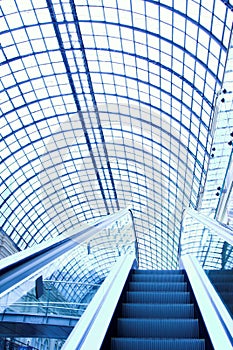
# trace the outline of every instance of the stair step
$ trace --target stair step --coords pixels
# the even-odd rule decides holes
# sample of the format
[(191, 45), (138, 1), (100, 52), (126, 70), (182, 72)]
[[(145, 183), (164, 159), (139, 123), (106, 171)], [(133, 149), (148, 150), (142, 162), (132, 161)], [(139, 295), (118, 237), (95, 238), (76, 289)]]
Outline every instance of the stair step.
[(184, 282), (184, 275), (182, 274), (177, 274), (179, 275), (174, 274), (170, 274), (166, 275), (162, 274), (163, 275), (153, 274), (132, 274), (131, 277), (131, 281), (136, 282)]
[(122, 314), (123, 318), (170, 318), (168, 319), (175, 318), (194, 318), (194, 306), (191, 304), (137, 304), (129, 303), (131, 304), (123, 303), (122, 306)]
[(160, 282), (156, 283), (150, 282), (129, 282), (129, 290), (132, 291), (168, 291), (179, 292), (183, 292), (187, 291), (187, 284), (183, 282), (177, 282), (179, 283), (171, 282), (166, 282), (164, 283)]
[(111, 350), (205, 350), (205, 341), (202, 339), (146, 339), (124, 338), (112, 338)]
[(117, 323), (118, 333), (117, 333), (119, 337), (134, 337), (151, 338), (149, 337), (158, 338), (198, 338), (199, 334), (198, 325), (198, 320), (194, 319), (135, 319), (133, 318), (129, 319), (123, 318), (119, 318)]
[(171, 292), (152, 292), (132, 291), (127, 291), (126, 294), (126, 302), (131, 303), (163, 303), (167, 304), (169, 303), (173, 304), (176, 303), (180, 303), (184, 304), (190, 303), (190, 293), (188, 292), (175, 292), (177, 293)]

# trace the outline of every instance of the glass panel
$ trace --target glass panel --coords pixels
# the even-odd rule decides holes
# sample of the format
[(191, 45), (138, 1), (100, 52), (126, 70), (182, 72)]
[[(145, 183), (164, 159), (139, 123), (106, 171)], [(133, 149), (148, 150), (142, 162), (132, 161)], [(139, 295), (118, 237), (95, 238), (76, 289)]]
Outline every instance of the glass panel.
[[(232, 53), (229, 49), (232, 23), (232, 12), (221, 0), (201, 1), (136, 1), (117, 0), (111, 1), (43, 0), (1, 1), (1, 80), (0, 84), (2, 149), (1, 227), (19, 249), (23, 249), (65, 232), (69, 228), (90, 220), (99, 218), (128, 206), (134, 211), (136, 232), (139, 242), (142, 268), (164, 268), (169, 269), (178, 267), (178, 245), (182, 212), (187, 205), (196, 208), (200, 206), (207, 170), (220, 169), (215, 179), (224, 179), (224, 167), (231, 148), (226, 145), (223, 153), (219, 148), (227, 144), (232, 124), (232, 114), (220, 116), (222, 132), (227, 130), (225, 137), (220, 133), (217, 137), (216, 157), (212, 157), (213, 134), (216, 96), (222, 87), (227, 57), (232, 61)], [(202, 201), (204, 209), (216, 208), (219, 198), (207, 190), (207, 200)], [(232, 78), (230, 78), (228, 99), (224, 98), (225, 111), (232, 111)], [(172, 258), (166, 253), (161, 256), (161, 246), (150, 244), (155, 239), (162, 243), (164, 252), (173, 250)], [(166, 222), (167, 213), (175, 218), (173, 224)]]
[[(100, 230), (89, 239), (81, 243), (77, 243), (77, 247), (65, 253), (51, 263), (40, 269), (7, 293), (2, 293), (0, 301), (1, 312), (8, 310), (9, 307), (16, 312), (15, 307), (25, 305), (29, 312), (31, 301), (34, 307), (37, 302), (39, 306), (46, 307), (45, 313), (49, 314), (50, 303), (49, 294), (52, 289), (53, 301), (64, 311), (65, 307), (62, 307), (62, 303), (66, 302), (71, 304), (80, 303), (83, 299), (90, 300), (89, 294), (93, 296), (95, 290), (103, 281), (119, 256), (126, 254), (136, 254), (135, 250), (136, 246), (134, 229), (131, 214), (127, 212), (125, 215), (118, 218), (117, 221), (113, 221), (106, 225), (106, 228)], [(35, 281), (39, 276), (43, 276), (44, 293), (40, 299), (36, 301)], [(84, 231), (81, 228), (80, 234)]]
[[(36, 323), (36, 317), (46, 318), (50, 317), (50, 324), (61, 326), (62, 324), (67, 325), (67, 319), (70, 326), (70, 331), (82, 314), (118, 258), (122, 255), (129, 254), (135, 255), (137, 250), (136, 245), (134, 228), (131, 215), (129, 212), (119, 217), (114, 221), (108, 223), (105, 228), (101, 229), (89, 239), (77, 244), (75, 248), (73, 248), (57, 258), (53, 262), (38, 270), (20, 283), (7, 293), (3, 293), (0, 297), (0, 311), (2, 315), (2, 323), (8, 317), (13, 317), (17, 315), (19, 321), (28, 319), (29, 324)], [(14, 334), (15, 339), (20, 337), (20, 332)], [(30, 338), (30, 329), (26, 337)], [(56, 317), (56, 323), (51, 317)], [(79, 236), (76, 240), (80, 241)], [(96, 223), (93, 227), (97, 227)], [(79, 231), (82, 233), (83, 229)]]
[[(208, 276), (222, 300), (233, 317), (233, 306), (232, 302), (233, 298), (233, 245), (221, 238), (221, 228), (217, 226), (215, 230), (210, 228), (190, 215), (186, 214), (183, 225), (183, 231), (181, 243), (181, 255), (193, 254), (198, 260)], [(226, 227), (231, 228), (226, 225)]]

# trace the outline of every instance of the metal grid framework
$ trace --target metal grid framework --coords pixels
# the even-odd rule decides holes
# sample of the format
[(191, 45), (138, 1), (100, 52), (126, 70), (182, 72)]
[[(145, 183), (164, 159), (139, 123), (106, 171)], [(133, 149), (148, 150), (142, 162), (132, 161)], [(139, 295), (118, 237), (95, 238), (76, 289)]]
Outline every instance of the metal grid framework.
[(187, 206), (198, 208), (205, 183), (210, 158), (216, 114), (215, 109), (216, 99), (222, 87), (232, 28), (232, 3), (215, 0), (192, 1), (164, 0), (159, 1), (97, 0), (2, 0), (1, 5), (1, 79), (0, 83), (2, 147), (1, 175), (2, 179), (1, 201), (2, 227), (21, 250), (60, 234), (87, 221), (96, 219), (129, 206), (134, 213), (141, 268), (173, 269), (177, 267), (182, 211)]
[[(202, 214), (208, 217), (219, 220), (232, 229), (233, 210), (232, 193), (233, 175), (232, 171), (233, 167), (233, 148), (232, 150), (233, 137), (233, 41), (232, 37), (231, 46), (229, 52), (224, 81), (223, 88), (216, 97), (216, 105), (218, 112), (218, 117), (216, 123), (216, 128), (209, 166), (208, 170), (207, 179), (200, 209)], [(206, 269), (219, 269), (223, 268), (232, 269), (233, 263), (233, 251), (232, 246), (219, 237), (216, 233), (194, 220), (188, 217), (185, 221), (183, 236), (183, 246), (185, 253), (191, 253), (196, 256)]]
[[(233, 182), (232, 165), (233, 157), (232, 159), (233, 151), (232, 147), (233, 141), (233, 60), (233, 38), (232, 36), (231, 44), (228, 56), (223, 87), (216, 99), (216, 105), (218, 113), (218, 117), (216, 123), (216, 130), (215, 132), (211, 155), (211, 159), (208, 172), (206, 190), (203, 199), (201, 207), (203, 214), (217, 219), (231, 226), (233, 218), (232, 211), (233, 208), (231, 188)], [(223, 202), (225, 204), (224, 208), (220, 210)]]

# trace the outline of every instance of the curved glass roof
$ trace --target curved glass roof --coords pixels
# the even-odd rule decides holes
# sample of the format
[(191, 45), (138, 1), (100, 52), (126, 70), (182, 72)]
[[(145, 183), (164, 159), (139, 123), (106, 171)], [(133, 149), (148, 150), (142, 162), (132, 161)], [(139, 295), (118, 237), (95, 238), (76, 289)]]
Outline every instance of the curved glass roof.
[(1, 74), (0, 89), (1, 107), (2, 156), (1, 171), (2, 181), (1, 200), (2, 228), (21, 250), (58, 235), (84, 222), (99, 218), (127, 207), (133, 210), (139, 250), (140, 268), (172, 269), (177, 267), (180, 226), (183, 209), (188, 206), (199, 208), (208, 170), (216, 118), (216, 99), (222, 87), (232, 28), (232, 3), (218, 0), (163, 0), (159, 1), (145, 0), (88, 0), (1, 0)]

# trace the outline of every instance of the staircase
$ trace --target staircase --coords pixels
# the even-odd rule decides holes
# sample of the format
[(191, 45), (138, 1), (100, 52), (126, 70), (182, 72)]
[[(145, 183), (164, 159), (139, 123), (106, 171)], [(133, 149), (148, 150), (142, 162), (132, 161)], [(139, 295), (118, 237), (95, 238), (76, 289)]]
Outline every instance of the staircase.
[(208, 270), (207, 273), (210, 280), (224, 303), (228, 309), (228, 310), (232, 317), (233, 317), (233, 270)]
[(187, 350), (205, 350), (205, 339), (199, 339), (199, 323), (194, 314), (194, 306), (191, 302), (190, 293), (182, 271), (167, 271), (132, 270), (127, 289), (123, 296), (121, 308), (115, 324), (115, 335), (111, 337), (111, 350)]

